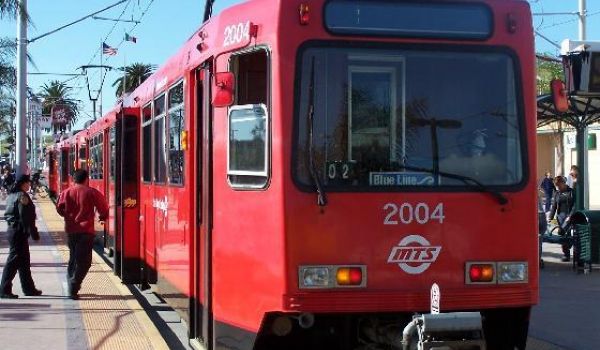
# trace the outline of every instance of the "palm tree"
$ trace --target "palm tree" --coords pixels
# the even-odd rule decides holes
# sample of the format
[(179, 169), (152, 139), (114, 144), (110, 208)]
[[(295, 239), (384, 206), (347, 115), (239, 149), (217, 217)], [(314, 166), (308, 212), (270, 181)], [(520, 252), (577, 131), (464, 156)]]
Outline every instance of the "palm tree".
[(14, 120), (16, 112), (15, 107), (15, 101), (14, 97), (16, 85), (16, 71), (13, 65), (16, 46), (15, 41), (8, 38), (0, 38), (0, 138), (5, 139), (12, 136), (12, 121)]
[(14, 57), (16, 50), (16, 45), (15, 41), (8, 38), (0, 38), (0, 89), (14, 89), (16, 82), (16, 73), (15, 69), (13, 65)]
[(0, 0), (0, 17), (2, 17), (8, 15), (13, 17), (16, 16), (16, 11), (18, 8), (18, 1), (16, 0)]
[[(124, 93), (131, 92), (145, 81), (155, 70), (156, 66), (151, 64), (135, 63), (120, 69), (120, 70), (125, 72), (124, 76), (114, 81), (113, 86), (117, 86), (116, 92), (116, 96), (119, 97)], [(123, 88), (125, 82), (125, 89)]]
[[(16, 19), (17, 11), (21, 9), (20, 8), (18, 0), (0, 0), (0, 18), (2, 18), (6, 16), (9, 16)], [(25, 12), (25, 16), (28, 22), (30, 20), (27, 14)]]
[[(8, 17), (15, 18), (17, 17), (17, 11), (21, 10), (18, 0), (0, 0), (0, 18)], [(28, 15), (27, 12), (24, 12), (25, 20), (26, 18), (27, 22), (31, 22), (31, 20)]]
[(0, 139), (12, 138), (13, 132), (13, 122), (15, 117), (16, 111), (16, 102), (13, 96), (7, 93), (0, 91)]
[(41, 87), (42, 92), (38, 95), (43, 98), (42, 109), (43, 107), (43, 114), (51, 114), (53, 107), (62, 105), (67, 107), (67, 121), (66, 125), (53, 125), (55, 131), (64, 127), (69, 126), (69, 128), (76, 122), (79, 108), (76, 100), (71, 97), (71, 88), (64, 83), (57, 80), (53, 80)]

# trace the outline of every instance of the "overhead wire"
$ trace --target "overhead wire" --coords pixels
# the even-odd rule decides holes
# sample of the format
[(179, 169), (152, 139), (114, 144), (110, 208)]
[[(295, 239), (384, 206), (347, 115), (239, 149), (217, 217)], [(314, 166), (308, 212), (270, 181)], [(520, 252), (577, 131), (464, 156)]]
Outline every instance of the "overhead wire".
[[(88, 96), (90, 100), (98, 100), (101, 93), (108, 69), (101, 67), (100, 69), (104, 71), (100, 80), (100, 86), (98, 90), (94, 90), (95, 92), (95, 98), (92, 98), (92, 90), (90, 84), (90, 77), (92, 78), (97, 75), (95, 72), (90, 74), (89, 75), (87, 69), (83, 69), (83, 74), (85, 75), (87, 88), (88, 92)], [(114, 31), (119, 22), (117, 21), (122, 18), (130, 4), (132, 3), (132, 0), (128, 0), (120, 14), (117, 19), (114, 23), (111, 28), (102, 41), (102, 43), (105, 43)], [(99, 46), (90, 60), (88, 64), (89, 66), (94, 61), (98, 54), (102, 54), (102, 48), (103, 47)]]
[[(573, 18), (575, 19), (571, 19), (560, 22), (553, 23), (543, 27), (538, 28), (540, 29), (546, 29), (554, 27), (561, 25), (575, 22), (579, 20), (579, 18)], [(595, 11), (597, 12), (588, 13), (583, 17), (587, 18), (600, 14), (600, 11)]]
[[(134, 23), (130, 30), (127, 32), (132, 34), (135, 29), (141, 22), (144, 17), (150, 8), (154, 1), (155, 0), (150, 0), (148, 4), (144, 10), (141, 14), (138, 20), (138, 22)], [(130, 3), (131, 3), (131, 0), (126, 4), (126, 5), (121, 14), (119, 17), (119, 19), (122, 17)], [(119, 49), (124, 42), (124, 38), (122, 38), (118, 45), (113, 46), (118, 49)], [(109, 35), (113, 32), (115, 27), (116, 27), (116, 22), (111, 29), (111, 30), (105, 39), (105, 41), (107, 40)], [(103, 83), (108, 72), (108, 70), (105, 70), (102, 79), (101, 84)], [(113, 56), (109, 56), (108, 58), (107, 56), (106, 62), (110, 61), (112, 57)], [(91, 63), (96, 56), (98, 52), (97, 51), (95, 55), (90, 62)]]
[[(120, 22), (116, 21), (113, 25), (103, 40), (103, 42), (106, 42), (118, 24)], [(101, 51), (103, 49), (99, 46), (94, 53), (88, 64), (89, 65), (91, 64)], [(129, 0), (125, 5), (121, 13), (118, 17), (117, 19), (120, 20), (124, 14), (129, 5), (131, 4), (132, 0)]]
[[(133, 33), (133, 32), (138, 25), (139, 24), (140, 24), (143, 18), (148, 11), (152, 4), (153, 4), (154, 0), (150, 0), (146, 8), (141, 14), (137, 22), (129, 29), (128, 33)], [(118, 45), (115, 46), (118, 50), (125, 41), (124, 38), (122, 38)], [(109, 70), (105, 70), (103, 78), (102, 77), (102, 82), (103, 82)], [(107, 62), (109, 61), (112, 56), (107, 57)]]

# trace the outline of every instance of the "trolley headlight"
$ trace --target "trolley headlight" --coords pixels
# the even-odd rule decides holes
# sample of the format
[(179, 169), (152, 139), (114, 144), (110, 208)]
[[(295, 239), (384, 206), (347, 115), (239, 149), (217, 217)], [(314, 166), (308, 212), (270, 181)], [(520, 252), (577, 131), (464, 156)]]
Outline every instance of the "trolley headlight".
[(300, 288), (326, 288), (330, 286), (330, 280), (329, 267), (324, 267), (313, 266), (309, 267), (300, 267)]
[(527, 282), (528, 278), (528, 266), (526, 262), (498, 262), (498, 283), (518, 283)]

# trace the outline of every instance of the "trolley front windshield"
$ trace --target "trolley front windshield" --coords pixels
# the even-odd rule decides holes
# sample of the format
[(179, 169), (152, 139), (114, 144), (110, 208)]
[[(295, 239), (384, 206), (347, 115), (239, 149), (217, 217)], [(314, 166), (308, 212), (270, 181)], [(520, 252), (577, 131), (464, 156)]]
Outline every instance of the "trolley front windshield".
[(462, 47), (455, 50), (387, 49), (322, 46), (304, 48), (299, 56), (298, 83), (299, 104), (296, 109), (295, 179), (301, 185), (313, 188), (316, 176), (321, 184), (330, 189), (351, 190), (391, 190), (412, 187), (465, 187), (459, 177), (464, 176), (474, 179), (483, 185), (500, 188), (519, 185), (523, 179), (522, 115), (519, 101), (518, 70), (512, 55), (504, 51), (487, 49), (479, 51)]

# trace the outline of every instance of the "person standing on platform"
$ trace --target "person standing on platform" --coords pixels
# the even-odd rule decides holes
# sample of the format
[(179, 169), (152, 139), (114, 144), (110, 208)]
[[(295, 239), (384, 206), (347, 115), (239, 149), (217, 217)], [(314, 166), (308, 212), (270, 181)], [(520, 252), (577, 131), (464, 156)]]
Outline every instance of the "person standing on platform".
[(7, 233), (9, 245), (9, 254), (2, 275), (0, 286), (0, 298), (5, 298), (16, 299), (18, 295), (12, 293), (12, 282), (18, 271), (23, 293), (27, 296), (38, 296), (42, 294), (41, 290), (36, 289), (31, 273), (29, 244), (27, 239), (30, 237), (37, 242), (40, 238), (39, 233), (35, 224), (36, 216), (35, 206), (28, 194), (31, 185), (31, 181), (28, 175), (21, 175), (12, 188), (6, 202), (5, 219), (8, 225)]
[(555, 187), (553, 181), (553, 179), (550, 172), (546, 172), (545, 177), (542, 181), (540, 185), (540, 189), (543, 191), (544, 195), (544, 210), (546, 214), (550, 211), (553, 194)]
[[(570, 218), (575, 211), (575, 191), (567, 185), (566, 180), (563, 176), (557, 176), (554, 181), (557, 190), (555, 192), (552, 199), (552, 207), (549, 216), (549, 220), (553, 219), (555, 215), (562, 234), (569, 236)], [(570, 250), (572, 246), (572, 242), (569, 240), (565, 240), (562, 244), (562, 248), (564, 256), (561, 260), (564, 262), (570, 261)]]
[(577, 165), (572, 165), (570, 169), (570, 171), (567, 177), (566, 182), (567, 185), (574, 190), (576, 189), (578, 179), (579, 169)]
[(74, 300), (79, 299), (78, 293), (82, 283), (92, 263), (92, 252), (95, 233), (94, 227), (95, 213), (97, 211), (99, 215), (99, 220), (104, 221), (108, 216), (108, 205), (105, 198), (102, 193), (88, 186), (88, 171), (81, 169), (74, 172), (73, 177), (75, 184), (71, 187), (61, 193), (57, 205), (57, 211), (65, 220), (65, 231), (68, 237), (68, 245), (70, 253), (68, 269), (69, 297)]

